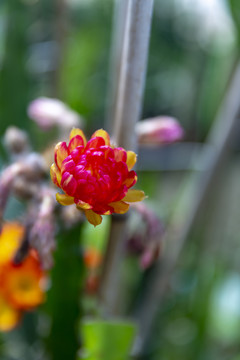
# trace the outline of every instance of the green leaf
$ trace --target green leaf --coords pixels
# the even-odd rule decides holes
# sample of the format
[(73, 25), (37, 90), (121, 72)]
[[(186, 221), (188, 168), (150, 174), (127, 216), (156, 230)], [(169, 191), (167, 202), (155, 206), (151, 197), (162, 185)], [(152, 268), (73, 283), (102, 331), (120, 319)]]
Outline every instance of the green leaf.
[(127, 321), (115, 321), (89, 320), (85, 320), (82, 324), (81, 330), (84, 347), (81, 356), (78, 360), (82, 359), (93, 360), (122, 360), (129, 359), (129, 353), (131, 349), (132, 342), (136, 332), (136, 326), (133, 322)]

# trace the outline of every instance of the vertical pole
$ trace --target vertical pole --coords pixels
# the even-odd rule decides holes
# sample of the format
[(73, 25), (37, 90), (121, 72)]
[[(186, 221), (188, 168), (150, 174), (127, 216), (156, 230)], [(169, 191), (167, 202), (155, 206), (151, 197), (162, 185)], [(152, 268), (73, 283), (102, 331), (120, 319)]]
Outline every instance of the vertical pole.
[[(153, 4), (153, 0), (128, 0), (127, 5), (125, 25), (123, 40), (118, 82), (116, 90), (116, 97), (112, 111), (113, 117), (113, 136), (117, 145), (123, 147), (128, 150), (136, 150), (136, 144), (135, 124), (140, 118), (147, 63), (147, 59), (151, 24)], [(116, 315), (117, 311), (117, 301), (119, 297), (119, 293), (121, 281), (121, 266), (124, 255), (123, 252), (123, 247), (126, 236), (126, 226), (127, 216), (116, 216), (112, 216), (112, 223), (109, 240), (104, 262), (100, 294), (100, 300), (105, 314), (112, 315)]]
[(121, 62), (121, 56), (123, 47), (125, 30), (127, 10), (128, 0), (115, 0), (114, 4), (113, 23), (113, 27), (111, 45), (110, 63), (109, 72), (108, 89), (107, 102), (106, 121), (106, 128), (111, 134), (113, 130), (113, 123), (114, 109), (115, 109), (118, 96), (117, 94), (118, 90), (118, 86), (120, 74)]
[(113, 135), (117, 144), (128, 149), (132, 149), (136, 148), (135, 124), (139, 120), (141, 112), (143, 92), (145, 83), (146, 70), (150, 32), (153, 4), (153, 0), (128, 0), (126, 23), (124, 41), (121, 63), (120, 75), (118, 87), (118, 97), (113, 115), (114, 123)]

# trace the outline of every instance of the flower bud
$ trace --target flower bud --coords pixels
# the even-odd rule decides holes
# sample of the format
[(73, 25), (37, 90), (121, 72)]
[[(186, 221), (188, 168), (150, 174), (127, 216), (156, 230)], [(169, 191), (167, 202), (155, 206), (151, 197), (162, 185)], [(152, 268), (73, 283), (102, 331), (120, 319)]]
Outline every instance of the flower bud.
[(59, 127), (71, 129), (72, 127), (76, 127), (81, 124), (81, 120), (80, 116), (76, 112), (72, 110), (59, 100), (45, 97), (41, 97), (31, 102), (28, 108), (28, 115), (41, 129), (46, 131), (55, 126), (59, 126)]
[(28, 151), (29, 149), (29, 144), (28, 137), (25, 131), (23, 131), (17, 128), (18, 127), (10, 126), (12, 127), (8, 127), (4, 136), (4, 144), (9, 152), (14, 155), (17, 155)]
[(61, 211), (60, 216), (63, 223), (66, 228), (71, 228), (71, 227), (84, 221), (84, 214), (78, 210), (75, 206), (76, 205), (71, 205), (67, 206), (61, 207)]
[(27, 180), (26, 178), (22, 177), (17, 177), (14, 182), (13, 185), (13, 189), (14, 195), (21, 199), (26, 200), (28, 200), (35, 196), (35, 195), (39, 193), (39, 184)]
[(158, 145), (169, 144), (178, 141), (182, 139), (184, 134), (184, 130), (176, 119), (171, 117), (163, 116), (158, 117), (141, 121), (136, 124), (136, 130), (138, 138), (138, 142), (141, 144), (154, 145)]
[(29, 219), (29, 222), (33, 224), (29, 232), (29, 241), (30, 245), (38, 251), (42, 264), (44, 269), (48, 269), (52, 267), (53, 261), (52, 254), (55, 248), (55, 221), (53, 211), (55, 202), (52, 193), (47, 191), (47, 188), (46, 191), (42, 198), (39, 208), (34, 210), (30, 212), (30, 218), (32, 215), (32, 219)]
[(40, 154), (36, 153), (31, 153), (25, 158), (24, 162), (25, 168), (25, 174), (24, 174), (26, 178), (32, 180), (36, 180), (43, 177), (45, 175), (47, 168), (47, 167), (43, 158)]
[(161, 250), (161, 242), (164, 231), (163, 225), (160, 219), (156, 216), (154, 212), (143, 203), (137, 203), (133, 205), (133, 207), (141, 218), (141, 228), (139, 224), (135, 231), (127, 241), (127, 250), (129, 254), (135, 255), (139, 257), (139, 264), (141, 269), (145, 270), (151, 266), (158, 258)]

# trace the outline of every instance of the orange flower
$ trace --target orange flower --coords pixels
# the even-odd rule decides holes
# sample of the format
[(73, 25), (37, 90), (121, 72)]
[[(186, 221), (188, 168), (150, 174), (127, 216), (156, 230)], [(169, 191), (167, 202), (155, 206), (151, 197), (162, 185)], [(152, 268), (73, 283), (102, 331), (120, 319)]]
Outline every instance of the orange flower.
[(85, 266), (89, 269), (94, 269), (100, 266), (102, 261), (102, 256), (100, 252), (95, 248), (93, 247), (88, 247), (84, 252), (84, 257), (83, 255)]
[(41, 304), (44, 300), (44, 289), (43, 289), (45, 277), (44, 273), (40, 266), (38, 258), (32, 249), (29, 254), (21, 264), (16, 265), (12, 262), (10, 262), (3, 267), (3, 274), (1, 284), (3, 293), (9, 302), (13, 306), (18, 309), (25, 310), (29, 310)]
[(37, 254), (34, 250), (30, 250), (27, 256), (21, 264), (16, 265), (13, 261), (15, 255), (23, 239), (25, 229), (21, 224), (13, 222), (11, 223), (4, 223), (0, 238), (0, 331), (8, 331), (13, 329), (18, 323), (21, 317), (22, 310), (30, 310), (44, 301), (44, 292), (43, 285), (45, 278), (45, 274), (42, 269)]
[(136, 154), (131, 151), (126, 151), (122, 148), (113, 148), (110, 143), (110, 138), (107, 132), (101, 129), (96, 131), (88, 142), (87, 141), (83, 132), (79, 129), (74, 128), (70, 134), (70, 140), (68, 146), (65, 141), (58, 143), (55, 148), (55, 162), (51, 167), (51, 176), (53, 183), (63, 190), (64, 194), (57, 193), (56, 198), (59, 203), (63, 205), (69, 205), (75, 203), (77, 208), (84, 211), (88, 221), (95, 226), (100, 224), (103, 221), (101, 215), (108, 215), (114, 213), (122, 214), (127, 212), (129, 208), (129, 203), (143, 200), (145, 196), (143, 191), (129, 189), (137, 182), (137, 176), (135, 171), (131, 170), (136, 161)]

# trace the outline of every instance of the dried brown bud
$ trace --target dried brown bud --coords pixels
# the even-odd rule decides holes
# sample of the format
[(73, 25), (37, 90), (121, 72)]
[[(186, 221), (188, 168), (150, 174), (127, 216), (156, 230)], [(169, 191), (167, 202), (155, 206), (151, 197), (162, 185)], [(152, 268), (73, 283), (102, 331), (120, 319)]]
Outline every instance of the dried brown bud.
[(4, 143), (8, 151), (13, 155), (23, 153), (28, 151), (29, 149), (29, 144), (28, 137), (25, 131), (23, 131), (17, 128), (18, 127), (10, 126), (12, 127), (8, 127), (4, 136)]
[(66, 228), (70, 228), (76, 224), (81, 222), (85, 221), (85, 218), (83, 213), (77, 209), (75, 205), (68, 205), (70, 206), (61, 207), (61, 215), (60, 215)]
[(1, 225), (3, 218), (3, 216), (8, 199), (10, 195), (15, 178), (21, 171), (21, 165), (17, 163), (16, 163), (12, 165), (11, 165), (5, 169), (4, 170), (1, 175), (0, 182), (0, 231), (1, 229)]
[(139, 217), (141, 215), (141, 230), (138, 225), (138, 227), (132, 235), (127, 242), (127, 250), (132, 254), (139, 256), (139, 263), (141, 268), (145, 270), (149, 267), (156, 261), (159, 256), (161, 249), (161, 242), (164, 231), (163, 225), (161, 221), (155, 214), (147, 205), (143, 203), (138, 204), (133, 204), (133, 208), (137, 211)]
[(52, 254), (55, 248), (55, 221), (53, 212), (55, 204), (55, 200), (52, 193), (46, 190), (42, 197), (42, 201), (38, 207), (38, 208), (30, 212), (30, 217), (33, 218), (29, 220), (33, 224), (30, 230), (29, 235), (29, 241), (30, 245), (38, 251), (42, 264), (45, 269), (50, 269), (53, 265), (53, 258)]

